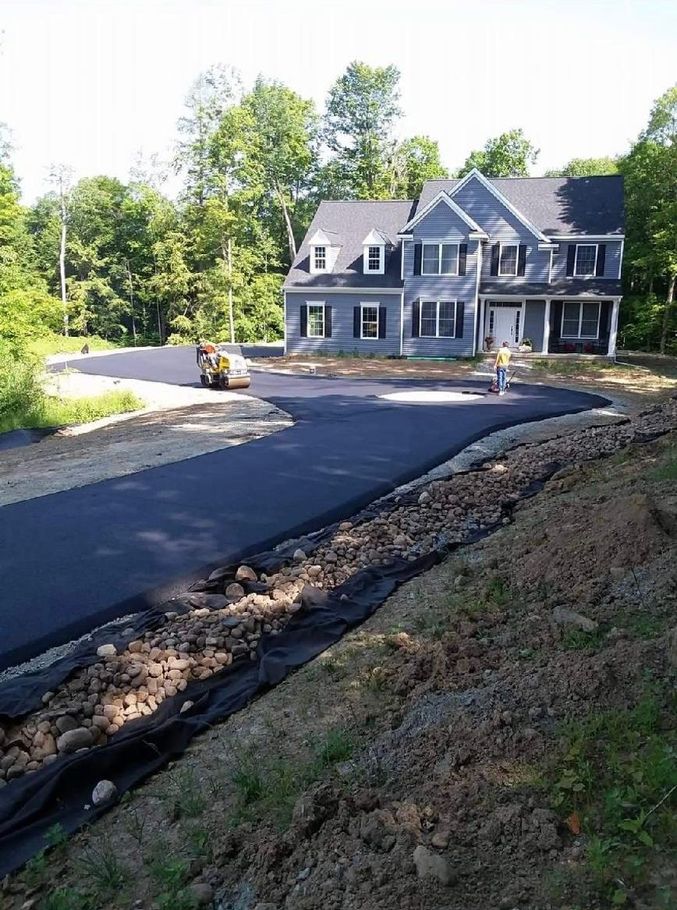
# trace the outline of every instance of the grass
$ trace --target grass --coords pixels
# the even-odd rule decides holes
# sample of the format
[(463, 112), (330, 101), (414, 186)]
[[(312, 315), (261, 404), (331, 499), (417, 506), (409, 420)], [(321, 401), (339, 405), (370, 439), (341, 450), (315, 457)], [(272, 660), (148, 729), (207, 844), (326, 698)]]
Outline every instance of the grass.
[(144, 402), (132, 392), (127, 390), (112, 390), (98, 395), (79, 398), (59, 398), (52, 396), (39, 397), (30, 402), (28, 409), (20, 411), (14, 410), (3, 414), (0, 406), (0, 432), (23, 428), (45, 428), (83, 424), (113, 415), (132, 412), (143, 408)]
[(77, 870), (83, 880), (87, 881), (98, 898), (111, 897), (121, 891), (130, 879), (130, 874), (128, 869), (120, 860), (116, 846), (107, 838), (102, 838), (90, 844), (77, 863)]
[[(562, 737), (563, 753), (561, 763), (553, 770), (550, 784), (554, 806), (567, 819), (576, 813), (586, 842), (586, 853), (588, 898), (604, 901), (604, 906), (634, 905), (636, 895), (646, 889), (661, 887), (653, 879), (653, 872), (677, 846), (677, 827), (675, 823), (675, 782), (677, 778), (677, 737), (674, 730), (665, 729), (668, 712), (655, 693), (649, 693), (632, 709), (598, 713), (565, 726)], [(575, 890), (580, 887), (580, 870), (574, 870), (570, 887)]]
[(657, 481), (677, 481), (677, 448), (672, 447), (668, 450), (663, 464), (649, 472), (649, 479)]
[(30, 341), (29, 350), (38, 357), (43, 358), (55, 354), (79, 353), (86, 343), (91, 351), (97, 351), (114, 350), (117, 345), (98, 336), (71, 336), (67, 337), (54, 333), (48, 333)]
[(562, 649), (570, 651), (594, 651), (598, 650), (602, 643), (604, 638), (604, 633), (598, 629), (593, 632), (588, 632), (578, 629), (567, 629), (562, 636)]

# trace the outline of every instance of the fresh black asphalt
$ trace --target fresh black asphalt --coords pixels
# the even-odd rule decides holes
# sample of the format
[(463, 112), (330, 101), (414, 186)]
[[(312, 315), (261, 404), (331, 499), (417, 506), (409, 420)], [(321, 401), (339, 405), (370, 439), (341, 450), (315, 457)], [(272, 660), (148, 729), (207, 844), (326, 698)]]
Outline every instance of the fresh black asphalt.
[[(294, 426), (259, 440), (121, 477), (0, 508), (0, 670), (83, 633), (104, 621), (155, 604), (181, 590), (211, 565), (226, 564), (349, 515), (373, 500), (452, 456), (471, 442), (499, 428), (608, 404), (606, 399), (569, 390), (518, 384), (503, 398), (487, 394), (479, 400), (446, 404), (396, 404), (378, 398), (384, 393), (411, 388), (486, 390), (486, 383), (349, 380), (255, 372), (250, 392), (271, 402), (294, 416)], [(82, 359), (75, 364), (82, 371), (105, 375), (197, 385), (193, 348), (166, 348)]]

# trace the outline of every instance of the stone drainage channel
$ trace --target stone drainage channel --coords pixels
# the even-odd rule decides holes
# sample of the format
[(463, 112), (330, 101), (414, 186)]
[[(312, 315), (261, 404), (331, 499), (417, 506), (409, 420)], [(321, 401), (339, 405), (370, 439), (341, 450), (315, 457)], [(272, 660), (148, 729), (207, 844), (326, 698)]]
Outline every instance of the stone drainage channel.
[[(677, 428), (677, 402), (673, 400), (616, 424), (586, 428), (542, 442), (522, 444), (472, 470), (428, 483), (406, 494), (381, 501), (377, 506), (303, 541), (293, 550), (281, 550), (246, 566), (220, 568), (162, 607), (152, 628), (124, 627), (118, 644), (104, 642), (82, 667), (66, 665), (59, 680), (58, 665), (32, 678), (23, 708), (20, 699), (11, 711), (0, 687), (0, 833), (0, 847), (5, 836), (18, 834), (7, 812), (13, 812), (12, 791), (32, 777), (31, 795), (50, 789), (61, 762), (107, 752), (120, 736), (144, 735), (145, 724), (168, 699), (172, 703), (171, 720), (194, 710), (193, 690), (227, 683), (229, 670), (247, 661), (253, 665), (298, 613), (311, 619), (329, 595), (348, 602), (362, 575), (377, 590), (379, 580), (391, 573), (396, 580), (369, 606), (366, 618), (398, 583), (433, 564), (425, 557), (438, 557), (509, 522), (512, 506), (541, 487), (546, 480), (580, 462), (608, 456), (634, 442), (647, 441)], [(102, 783), (89, 798), (103, 809), (113, 801), (119, 788)], [(30, 848), (22, 849), (0, 874), (20, 865), (40, 845), (33, 835)], [(333, 642), (320, 637), (304, 660), (320, 652)], [(295, 663), (285, 664), (274, 673), (278, 682)], [(55, 795), (51, 792), (49, 823), (53, 824)], [(69, 831), (88, 818), (79, 812)], [(166, 759), (159, 757), (154, 768), (161, 767)]]

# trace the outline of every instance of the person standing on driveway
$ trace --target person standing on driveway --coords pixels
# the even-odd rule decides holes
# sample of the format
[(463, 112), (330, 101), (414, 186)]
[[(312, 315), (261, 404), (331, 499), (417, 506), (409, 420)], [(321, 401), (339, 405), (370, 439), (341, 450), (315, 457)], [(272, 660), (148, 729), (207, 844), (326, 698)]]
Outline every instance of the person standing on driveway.
[(496, 356), (495, 366), (500, 397), (505, 394), (507, 375), (507, 369), (509, 365), (511, 357), (511, 353), (507, 341), (504, 341)]

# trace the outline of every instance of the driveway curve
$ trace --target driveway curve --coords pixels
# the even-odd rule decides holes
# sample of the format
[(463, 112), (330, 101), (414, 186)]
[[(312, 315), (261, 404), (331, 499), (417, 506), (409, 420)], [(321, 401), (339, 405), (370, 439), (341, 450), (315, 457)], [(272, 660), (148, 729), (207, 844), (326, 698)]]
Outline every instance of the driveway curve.
[[(546, 386), (517, 385), (503, 398), (487, 394), (485, 382), (362, 381), (256, 372), (249, 391), (293, 415), (294, 426), (253, 442), (109, 480), (0, 508), (0, 670), (82, 634), (105, 621), (156, 604), (182, 590), (211, 567), (230, 562), (348, 516), (371, 501), (437, 465), (488, 433), (517, 424), (608, 405), (603, 397)], [(96, 374), (194, 385), (198, 380), (193, 348), (164, 348), (79, 360), (78, 369)], [(413, 388), (481, 393), (463, 400), (404, 403), (380, 397)]]

